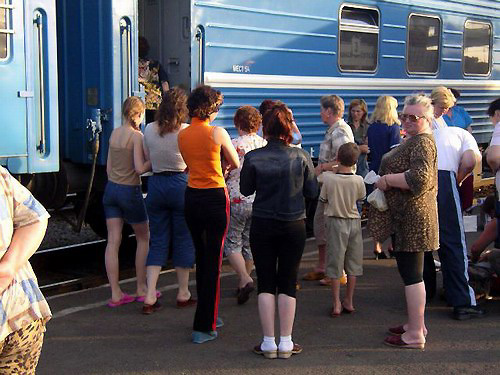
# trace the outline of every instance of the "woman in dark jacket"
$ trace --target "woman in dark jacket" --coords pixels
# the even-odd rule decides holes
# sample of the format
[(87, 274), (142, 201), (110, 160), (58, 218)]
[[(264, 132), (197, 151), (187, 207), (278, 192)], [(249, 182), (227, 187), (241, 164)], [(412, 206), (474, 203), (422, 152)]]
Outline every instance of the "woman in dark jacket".
[[(268, 143), (265, 147), (251, 151), (246, 154), (240, 177), (240, 192), (246, 196), (257, 193), (253, 204), (252, 222), (250, 232), (250, 244), (255, 264), (258, 281), (258, 301), (260, 318), (264, 336), (262, 343), (254, 348), (255, 353), (263, 355), (267, 358), (287, 358), (302, 351), (301, 347), (293, 342), (291, 336), (295, 314), (296, 302), (295, 296), (297, 274), (306, 239), (304, 197), (315, 199), (318, 192), (318, 187), (311, 158), (304, 150), (288, 146), (292, 140), (293, 118), (286, 104), (275, 104), (263, 117), (263, 131)], [(274, 326), (275, 316), (275, 297), (278, 293), (278, 305), (281, 338), (278, 347), (275, 342)]]

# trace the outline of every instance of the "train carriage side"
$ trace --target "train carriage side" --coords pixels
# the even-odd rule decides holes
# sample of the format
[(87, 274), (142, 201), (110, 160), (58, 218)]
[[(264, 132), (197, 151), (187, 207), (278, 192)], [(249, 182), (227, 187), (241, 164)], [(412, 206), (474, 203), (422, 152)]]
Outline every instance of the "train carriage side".
[(56, 53), (56, 37), (54, 0), (0, 0), (0, 110), (1, 116), (0, 163), (8, 168), (13, 174), (25, 174), (56, 171), (59, 167), (58, 120)]
[(288, 1), (280, 2), (227, 0), (223, 1), (195, 1), (192, 8), (191, 84), (197, 84), (196, 68), (200, 71), (204, 82), (222, 90), (226, 101), (216, 122), (231, 130), (234, 111), (242, 104), (258, 105), (265, 98), (282, 99), (291, 106), (303, 135), (303, 147), (316, 157), (325, 129), (319, 118), (319, 99), (322, 95), (335, 93), (343, 97), (347, 105), (351, 99), (360, 97), (366, 100), (371, 112), (378, 96), (386, 94), (395, 96), (401, 105), (405, 95), (419, 91), (430, 92), (433, 87), (443, 85), (461, 90), (462, 96), (459, 102), (472, 114), (474, 135), (480, 143), (488, 143), (492, 128), (485, 111), (489, 102), (500, 95), (500, 32), (499, 3), (494, 1), (473, 2), (455, 1), (414, 1), (410, 4), (404, 1), (322, 1), (310, 2)]

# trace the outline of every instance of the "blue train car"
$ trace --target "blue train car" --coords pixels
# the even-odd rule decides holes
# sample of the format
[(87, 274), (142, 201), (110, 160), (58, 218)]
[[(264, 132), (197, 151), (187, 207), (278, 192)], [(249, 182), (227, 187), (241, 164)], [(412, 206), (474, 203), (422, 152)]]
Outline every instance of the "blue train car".
[[(401, 0), (317, 1), (255, 1), (226, 0), (222, 1), (194, 1), (192, 12), (192, 35), (199, 35), (200, 45), (192, 43), (191, 67), (201, 73), (204, 82), (222, 90), (226, 97), (222, 113), (218, 118), (219, 124), (230, 127), (234, 109), (243, 104), (257, 105), (263, 98), (281, 99), (291, 106), (304, 137), (303, 146), (315, 156), (318, 152), (318, 146), (325, 129), (319, 117), (319, 99), (322, 95), (334, 93), (343, 97), (347, 105), (352, 98), (365, 98), (371, 111), (378, 96), (385, 94), (394, 95), (400, 103), (407, 94), (417, 91), (429, 92), (435, 86), (442, 85), (459, 89), (462, 93), (459, 103), (467, 109), (473, 118), (473, 132), (479, 143), (489, 142), (492, 128), (485, 111), (489, 102), (500, 96), (500, 3), (494, 0), (488, 1), (471, 0), (439, 1), (417, 0), (409, 2)], [(196, 84), (196, 77), (192, 77), (190, 85)]]
[(146, 36), (151, 46), (150, 57), (159, 61), (166, 68), (171, 86), (180, 85), (188, 91), (200, 83), (210, 84), (224, 92), (225, 102), (216, 122), (234, 133), (232, 121), (235, 110), (242, 105), (257, 105), (265, 98), (280, 99), (290, 105), (303, 135), (303, 147), (316, 157), (325, 129), (319, 117), (319, 100), (322, 95), (335, 93), (343, 97), (347, 105), (353, 98), (364, 98), (371, 111), (378, 96), (385, 94), (394, 95), (400, 103), (409, 92), (429, 91), (438, 84), (456, 88), (463, 92), (458, 104), (465, 107), (473, 118), (473, 133), (479, 143), (488, 143), (492, 128), (485, 111), (489, 102), (500, 96), (500, 3), (495, 0), (362, 0), (350, 1), (328, 0), (305, 1), (297, 0), (105, 0), (0, 0), (0, 109), (3, 131), (0, 140), (0, 163), (7, 166), (11, 172), (25, 177), (34, 191), (49, 206), (60, 206), (68, 192), (83, 193), (93, 186), (96, 206), (100, 204), (99, 194), (106, 180), (105, 167), (109, 135), (121, 122), (120, 105), (128, 95), (142, 95), (138, 82), (138, 35)]
[(0, 0), (0, 121), (2, 129), (0, 139), (0, 163), (8, 168), (13, 173), (33, 173), (53, 171), (59, 169), (58, 134), (58, 113), (57, 86), (58, 82), (56, 40), (56, 14), (53, 0), (20, 1)]

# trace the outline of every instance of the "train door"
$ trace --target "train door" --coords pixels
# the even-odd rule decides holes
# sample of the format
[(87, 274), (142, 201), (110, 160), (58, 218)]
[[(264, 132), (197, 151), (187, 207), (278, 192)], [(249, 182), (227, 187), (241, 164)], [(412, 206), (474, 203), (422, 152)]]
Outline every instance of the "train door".
[(10, 171), (17, 174), (55, 171), (59, 168), (58, 159), (57, 87), (55, 20), (54, 0), (0, 0), (0, 99), (2, 115), (0, 145), (0, 158)]
[(139, 0), (138, 6), (139, 12), (139, 35), (143, 36), (147, 39), (150, 46), (148, 58), (154, 60), (159, 61), (167, 72), (170, 86), (180, 86), (188, 91), (192, 88), (191, 77), (191, 69), (197, 69), (191, 66), (192, 39), (193, 33), (191, 25), (191, 1), (183, 0)]
[(102, 167), (106, 164), (109, 135), (113, 129), (121, 125), (121, 107), (124, 100), (131, 95), (139, 95), (137, 71), (137, 0), (57, 0), (59, 62), (60, 84), (60, 111), (62, 155), (67, 162), (82, 168), (92, 163), (94, 156), (93, 140), (100, 138), (100, 145), (97, 158), (97, 165)]

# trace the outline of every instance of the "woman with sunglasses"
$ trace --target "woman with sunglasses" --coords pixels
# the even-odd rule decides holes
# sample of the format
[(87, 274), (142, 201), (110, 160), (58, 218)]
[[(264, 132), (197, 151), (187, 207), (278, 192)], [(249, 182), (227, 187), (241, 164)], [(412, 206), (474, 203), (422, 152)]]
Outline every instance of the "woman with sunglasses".
[(222, 167), (221, 152), (229, 168), (238, 168), (239, 159), (236, 151), (226, 130), (220, 127), (211, 125), (217, 116), (223, 101), (223, 95), (209, 86), (200, 86), (190, 93), (187, 104), (192, 124), (179, 132), (178, 143), (181, 154), (188, 168), (188, 180), (185, 196), (185, 218), (195, 246), (196, 274), (196, 284), (198, 301), (193, 326), (192, 339), (194, 343), (203, 343), (217, 338), (216, 327), (224, 324), (218, 319), (219, 279), (224, 241), (229, 221), (229, 200)]
[(437, 182), (437, 152), (430, 125), (433, 117), (433, 107), (430, 99), (423, 95), (411, 95), (406, 98), (402, 114), (400, 118), (408, 138), (404, 143), (392, 150), (383, 157), (379, 171), (382, 176), (375, 186), (385, 192), (391, 220), (391, 225), (395, 233), (395, 243), (394, 252), (400, 274), (404, 282), (408, 317), (407, 323), (389, 329), (389, 335), (383, 343), (399, 348), (424, 349), (427, 331), (424, 322), (426, 295), (423, 279), (424, 252), (438, 249)]

